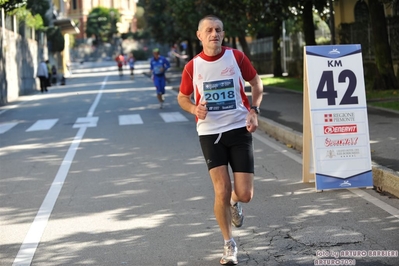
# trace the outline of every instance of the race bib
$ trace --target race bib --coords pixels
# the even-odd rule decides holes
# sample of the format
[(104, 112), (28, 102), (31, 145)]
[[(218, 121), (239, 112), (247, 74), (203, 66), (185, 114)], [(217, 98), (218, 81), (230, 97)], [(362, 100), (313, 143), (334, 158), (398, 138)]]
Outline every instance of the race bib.
[(153, 72), (155, 75), (159, 75), (163, 74), (163, 66), (161, 65), (155, 65), (153, 71)]
[(221, 80), (208, 82), (203, 82), (203, 88), (205, 100), (207, 101), (207, 105), (208, 111), (220, 111), (227, 110), (236, 109), (236, 97), (235, 92), (234, 83), (233, 79), (229, 79), (225, 80)]

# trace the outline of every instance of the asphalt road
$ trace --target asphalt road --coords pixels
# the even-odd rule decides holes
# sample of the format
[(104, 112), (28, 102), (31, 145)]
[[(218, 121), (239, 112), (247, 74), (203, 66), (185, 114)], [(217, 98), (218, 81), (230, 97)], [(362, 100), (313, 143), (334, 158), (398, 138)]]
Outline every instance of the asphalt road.
[[(151, 81), (144, 74), (148, 66), (138, 65), (135, 78), (117, 76), (116, 67), (104, 64), (102, 69), (78, 68), (64, 86), (51, 87), (48, 94), (38, 94), (22, 97), (19, 101), (0, 110), (0, 265), (219, 265), (223, 242), (213, 215), (213, 190), (199, 146), (193, 117), (180, 109), (177, 104), (175, 91), (168, 87), (165, 108), (159, 109)], [(302, 156), (259, 131), (254, 134), (255, 164), (255, 198), (248, 204), (244, 204), (245, 223), (242, 228), (234, 229), (234, 235), (239, 247), (239, 265), (327, 265), (325, 259), (335, 258), (345, 265), (399, 265), (399, 199), (384, 196), (368, 189), (336, 190), (315, 193), (314, 184), (301, 183)]]

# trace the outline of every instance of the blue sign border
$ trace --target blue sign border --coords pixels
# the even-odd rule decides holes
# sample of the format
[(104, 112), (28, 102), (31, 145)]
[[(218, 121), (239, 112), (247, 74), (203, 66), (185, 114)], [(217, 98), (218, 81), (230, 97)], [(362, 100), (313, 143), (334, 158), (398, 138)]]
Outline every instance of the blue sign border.
[(373, 187), (373, 183), (372, 172), (371, 170), (348, 178), (343, 179), (341, 178), (336, 178), (324, 175), (318, 174), (316, 174), (316, 190), (332, 189), (343, 188), (350, 188), (369, 187)]
[(306, 46), (306, 54), (308, 55), (312, 55), (321, 57), (332, 58), (338, 58), (346, 56), (349, 56), (354, 54), (361, 53), (361, 46), (360, 44), (357, 44), (353, 45), (335, 45), (313, 46)]

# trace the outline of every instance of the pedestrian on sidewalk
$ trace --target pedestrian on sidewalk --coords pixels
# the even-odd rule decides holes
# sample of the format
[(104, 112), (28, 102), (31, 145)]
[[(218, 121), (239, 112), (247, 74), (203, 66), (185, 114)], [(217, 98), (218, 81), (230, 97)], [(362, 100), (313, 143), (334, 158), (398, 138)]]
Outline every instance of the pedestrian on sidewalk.
[[(188, 62), (184, 68), (178, 96), (178, 102), (182, 109), (196, 116), (198, 134), (201, 147), (213, 185), (215, 194), (214, 205), (214, 213), (224, 239), (224, 251), (219, 263), (224, 264), (237, 264), (237, 245), (232, 234), (232, 225), (241, 228), (244, 218), (240, 202), (248, 203), (253, 197), (254, 164), (252, 134), (257, 129), (259, 109), (262, 100), (263, 86), (260, 78), (245, 54), (238, 50), (222, 46), (222, 42), (224, 38), (223, 22), (218, 17), (211, 15), (205, 17), (199, 21), (197, 36), (203, 46), (203, 51)], [(246, 80), (250, 83), (252, 95), (252, 106), (249, 102), (244, 90)], [(229, 163), (233, 173), (234, 185), (231, 181), (228, 167)], [(194, 95), (194, 102), (190, 99)]]
[(125, 63), (125, 59), (122, 53), (117, 56), (116, 55), (115, 61), (116, 61), (120, 77), (121, 76), (123, 76), (123, 66)]
[(136, 61), (133, 54), (134, 53), (130, 53), (128, 60), (128, 62), (130, 70), (130, 74), (133, 79), (134, 76), (134, 69), (135, 61)]
[(48, 83), (48, 75), (49, 77), (48, 68), (46, 62), (43, 60), (39, 63), (36, 76), (38, 77), (40, 81), (40, 86), (42, 94), (43, 93), (48, 91), (47, 87)]
[(52, 78), (51, 65), (49, 61), (50, 60), (46, 60), (45, 62), (47, 67), (48, 76), (47, 81), (47, 87), (50, 87), (52, 85), (51, 80)]
[(56, 85), (58, 80), (57, 73), (57, 69), (55, 65), (52, 65), (51, 72), (52, 81), (50, 82), (55, 85)]
[(151, 58), (150, 65), (151, 76), (153, 80), (156, 90), (157, 98), (160, 104), (160, 108), (162, 109), (163, 107), (165, 90), (166, 82), (165, 72), (170, 68), (170, 63), (165, 57), (160, 55), (160, 52), (158, 48), (154, 48), (156, 49), (153, 49), (153, 57)]

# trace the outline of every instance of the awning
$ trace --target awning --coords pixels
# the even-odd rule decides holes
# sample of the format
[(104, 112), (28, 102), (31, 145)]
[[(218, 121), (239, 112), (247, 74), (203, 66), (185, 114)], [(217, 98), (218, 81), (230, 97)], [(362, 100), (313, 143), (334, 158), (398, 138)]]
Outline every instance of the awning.
[(55, 26), (59, 27), (62, 33), (75, 34), (79, 34), (80, 32), (79, 28), (77, 27), (73, 21), (73, 20), (66, 18), (68, 19), (62, 19), (54, 20), (54, 26)]

